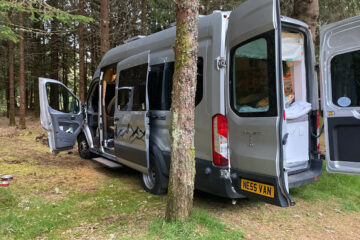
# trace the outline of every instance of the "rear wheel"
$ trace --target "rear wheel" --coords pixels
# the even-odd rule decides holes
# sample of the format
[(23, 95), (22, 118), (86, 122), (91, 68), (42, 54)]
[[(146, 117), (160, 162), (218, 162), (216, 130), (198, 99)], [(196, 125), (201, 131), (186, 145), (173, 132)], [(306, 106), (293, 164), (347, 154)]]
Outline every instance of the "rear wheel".
[(148, 173), (147, 174), (143, 174), (142, 179), (142, 184), (144, 188), (146, 191), (156, 195), (160, 195), (166, 193), (167, 189), (168, 181), (168, 179), (161, 171), (158, 160), (156, 159), (154, 154), (150, 151), (150, 164), (151, 166)]
[(81, 158), (86, 159), (90, 159), (97, 156), (94, 153), (90, 152), (90, 148), (86, 138), (84, 134), (82, 132), (81, 134), (78, 138), (78, 151)]

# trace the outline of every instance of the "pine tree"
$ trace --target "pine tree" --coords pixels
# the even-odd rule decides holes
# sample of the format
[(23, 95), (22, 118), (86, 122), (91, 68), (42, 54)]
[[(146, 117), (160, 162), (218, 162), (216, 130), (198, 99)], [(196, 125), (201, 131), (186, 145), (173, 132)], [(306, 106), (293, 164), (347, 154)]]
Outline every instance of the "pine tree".
[(168, 197), (166, 212), (166, 220), (170, 222), (187, 219), (191, 212), (193, 201), (195, 170), (194, 123), (195, 97), (197, 68), (198, 40), (198, 20), (199, 0), (184, 0), (175, 2), (177, 6), (176, 19), (177, 26), (176, 30), (175, 57), (175, 70), (173, 78), (173, 89), (171, 111), (171, 156)]
[(23, 26), (24, 28), (23, 13), (19, 11), (18, 16), (20, 30), (19, 33), (20, 37), (19, 44), (19, 60), (20, 64), (19, 75), (20, 95), (20, 111), (19, 128), (21, 129), (25, 129), (26, 127), (25, 115), (26, 113), (26, 93), (25, 86), (26, 88), (25, 77), (25, 67), (24, 46), (24, 37)]

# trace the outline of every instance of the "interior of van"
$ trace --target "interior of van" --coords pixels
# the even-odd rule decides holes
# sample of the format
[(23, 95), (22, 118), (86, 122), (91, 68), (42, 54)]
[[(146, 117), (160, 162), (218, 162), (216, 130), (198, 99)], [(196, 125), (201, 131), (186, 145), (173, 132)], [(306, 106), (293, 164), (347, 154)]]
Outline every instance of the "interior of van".
[(307, 91), (306, 70), (304, 36), (302, 33), (296, 32), (283, 31), (282, 36), (282, 52), (283, 74), (283, 81), (285, 97), (285, 105), (286, 123), (288, 135), (288, 141), (286, 145), (286, 166), (292, 169), (299, 169), (306, 168), (309, 160), (309, 136), (310, 132), (309, 125), (309, 117), (308, 115), (312, 108), (310, 103), (306, 101), (308, 100)]
[(102, 105), (103, 127), (104, 130), (103, 134), (104, 138), (104, 148), (114, 149), (114, 118), (116, 98), (115, 91), (116, 71), (116, 67), (110, 67), (105, 70), (103, 80), (102, 97), (101, 101)]

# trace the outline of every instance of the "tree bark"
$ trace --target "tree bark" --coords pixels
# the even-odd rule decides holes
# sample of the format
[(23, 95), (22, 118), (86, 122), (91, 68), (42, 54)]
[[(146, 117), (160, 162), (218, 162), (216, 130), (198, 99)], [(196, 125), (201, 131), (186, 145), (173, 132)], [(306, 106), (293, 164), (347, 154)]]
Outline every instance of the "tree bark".
[[(8, 52), (9, 72), (9, 124), (10, 126), (14, 126), (16, 125), (15, 116), (15, 88), (14, 69), (14, 44), (10, 39), (8, 42)], [(8, 18), (11, 19), (12, 12), (8, 12)]]
[(294, 0), (294, 6), (293, 13), (292, 17), (308, 24), (311, 28), (314, 43), (317, 44), (318, 42), (319, 23), (318, 25), (319, 18), (319, 0)]
[[(34, 98), (34, 108), (33, 115), (36, 119), (40, 117), (40, 111), (39, 90), (39, 77), (43, 77), (41, 76), (42, 72), (41, 70), (43, 63), (43, 53), (44, 55), (43, 48), (41, 42), (41, 37), (37, 36), (35, 40), (35, 53), (36, 53), (33, 66), (34, 70), (34, 74), (35, 78), (34, 83), (34, 94), (33, 92)], [(35, 21), (33, 25), (34, 29), (42, 29), (41, 21)], [(34, 16), (39, 17), (38, 13)]]
[[(79, 90), (80, 100), (83, 104), (85, 100), (85, 74), (84, 69), (85, 71), (84, 58), (84, 25), (83, 23), (79, 23), (78, 33), (79, 35)], [(83, 12), (84, 4), (83, 0), (80, 0), (79, 3), (79, 15), (83, 15)]]
[(147, 0), (141, 0), (141, 35), (147, 35)]
[(175, 70), (173, 80), (173, 90), (171, 112), (171, 157), (169, 183), (168, 196), (165, 220), (169, 222), (180, 221), (187, 219), (190, 215), (193, 203), (194, 179), (195, 175), (194, 120), (195, 99), (197, 67), (198, 41), (198, 20), (199, 0), (184, 0), (175, 2), (177, 6), (176, 19), (177, 26), (176, 30), (175, 57)]
[(101, 7), (100, 14), (100, 27), (101, 51), (101, 57), (103, 57), (108, 50), (110, 50), (109, 31), (109, 1), (107, 0), (101, 0), (101, 4), (100, 9)]
[(25, 79), (25, 69), (24, 48), (24, 43), (23, 22), (23, 14), (24, 13), (20, 12), (18, 14), (20, 31), (19, 32), (20, 37), (19, 44), (19, 59), (20, 65), (19, 74), (20, 94), (20, 111), (19, 128), (21, 129), (25, 129), (26, 127), (25, 115), (26, 111), (26, 106)]
[(76, 34), (74, 34), (74, 46), (73, 51), (74, 57), (73, 61), (74, 59), (74, 83), (73, 87), (74, 91), (74, 94), (77, 95), (77, 76), (76, 78), (77, 73), (76, 52), (77, 52), (76, 47)]
[(14, 70), (14, 44), (10, 39), (8, 42), (8, 54), (9, 60), (8, 58), (9, 64), (9, 124), (10, 126), (14, 126), (16, 125), (15, 116), (15, 89)]

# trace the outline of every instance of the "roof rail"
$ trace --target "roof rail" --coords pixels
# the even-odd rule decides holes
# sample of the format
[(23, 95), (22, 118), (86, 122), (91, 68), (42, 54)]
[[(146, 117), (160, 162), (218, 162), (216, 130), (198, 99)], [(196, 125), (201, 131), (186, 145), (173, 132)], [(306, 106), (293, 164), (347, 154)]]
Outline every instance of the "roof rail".
[(134, 37), (133, 37), (124, 41), (125, 44), (138, 40), (147, 37), (143, 35), (139, 35)]

